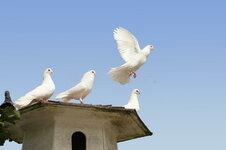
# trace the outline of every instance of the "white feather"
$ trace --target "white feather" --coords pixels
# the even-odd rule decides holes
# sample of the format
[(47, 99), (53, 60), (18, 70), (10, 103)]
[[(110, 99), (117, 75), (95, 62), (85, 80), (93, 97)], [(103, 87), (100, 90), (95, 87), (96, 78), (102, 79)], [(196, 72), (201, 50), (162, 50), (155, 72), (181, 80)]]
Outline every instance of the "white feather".
[(85, 73), (80, 82), (81, 83), (79, 83), (75, 86), (68, 90), (59, 94), (54, 98), (59, 99), (63, 99), (64, 102), (67, 102), (73, 99), (79, 100), (81, 101), (91, 92), (93, 85), (94, 80), (95, 72), (96, 71), (92, 70)]
[(113, 80), (120, 83), (121, 84), (125, 84), (129, 82), (129, 74), (138, 70), (146, 61), (150, 53), (150, 51), (154, 49), (152, 45), (150, 45), (146, 46), (143, 50), (140, 50), (139, 45), (136, 39), (130, 32), (125, 29), (121, 27), (118, 27), (114, 32), (114, 37), (117, 43), (118, 47), (118, 49), (122, 58), (123, 58), (126, 63), (119, 67), (112, 68), (109, 72), (110, 75), (112, 79)]
[(140, 91), (138, 89), (134, 89), (131, 94), (128, 104), (124, 106), (126, 109), (134, 109), (138, 112), (140, 108), (139, 107), (139, 102), (137, 96), (137, 94), (140, 94)]
[(113, 80), (117, 82), (118, 82), (123, 85), (129, 82), (130, 80), (129, 74), (130, 72), (128, 68), (129, 67), (127, 67), (124, 65), (122, 65), (122, 66), (114, 68), (112, 68), (109, 72), (110, 75), (112, 79)]
[(43, 81), (41, 85), (37, 87), (33, 90), (28, 93), (24, 96), (21, 97), (15, 101), (14, 106), (20, 109), (27, 106), (32, 104), (37, 101), (44, 100), (48, 100), (53, 94), (55, 90), (55, 86), (53, 81), (50, 75), (51, 74), (53, 73), (51, 69), (49, 68), (45, 70), (43, 77)]
[(138, 53), (140, 52), (140, 48), (137, 40), (130, 32), (125, 29), (121, 27), (117, 28), (113, 33), (114, 33), (114, 37), (117, 43), (118, 47), (118, 49), (122, 58), (123, 58), (125, 62), (128, 62), (130, 59), (132, 57)]

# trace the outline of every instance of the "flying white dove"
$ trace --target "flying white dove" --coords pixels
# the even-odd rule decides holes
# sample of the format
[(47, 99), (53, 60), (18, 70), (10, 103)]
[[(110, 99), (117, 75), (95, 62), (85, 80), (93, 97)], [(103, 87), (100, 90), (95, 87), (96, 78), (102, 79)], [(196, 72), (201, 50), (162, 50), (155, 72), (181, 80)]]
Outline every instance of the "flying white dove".
[(127, 105), (123, 106), (127, 109), (135, 109), (138, 113), (139, 109), (139, 104), (137, 96), (137, 94), (140, 94), (140, 91), (138, 89), (134, 89), (131, 94), (130, 99)]
[(49, 99), (53, 94), (55, 90), (55, 86), (53, 81), (50, 75), (53, 73), (52, 69), (48, 68), (44, 71), (44, 72), (42, 84), (31, 91), (24, 96), (20, 98), (15, 101), (14, 106), (20, 109), (26, 106), (30, 105), (35, 102), (42, 100), (44, 101)]
[(121, 67), (112, 68), (109, 72), (110, 75), (112, 79), (113, 80), (120, 83), (124, 85), (130, 81), (130, 77), (133, 73), (133, 77), (136, 78), (136, 74), (135, 71), (137, 71), (146, 61), (149, 55), (151, 50), (154, 50), (154, 47), (151, 45), (149, 45), (143, 48), (141, 51), (137, 40), (130, 32), (125, 29), (121, 27), (120, 27), (115, 30), (114, 31), (114, 37), (117, 42), (118, 48), (119, 51), (121, 56), (125, 62), (126, 63), (120, 66)]
[(83, 104), (83, 99), (91, 92), (93, 85), (94, 80), (94, 76), (96, 76), (96, 74), (94, 70), (89, 70), (91, 71), (86, 72), (83, 76), (80, 82), (81, 83), (79, 83), (75, 86), (68, 90), (57, 95), (55, 98), (58, 99), (62, 98), (64, 102), (67, 102), (73, 99), (80, 100), (81, 104)]

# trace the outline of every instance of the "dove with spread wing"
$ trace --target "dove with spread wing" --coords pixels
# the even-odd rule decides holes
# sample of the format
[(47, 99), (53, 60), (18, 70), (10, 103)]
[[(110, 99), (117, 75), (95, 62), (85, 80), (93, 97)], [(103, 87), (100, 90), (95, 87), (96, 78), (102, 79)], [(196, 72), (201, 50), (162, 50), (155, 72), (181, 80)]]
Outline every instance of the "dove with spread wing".
[(135, 71), (137, 71), (146, 61), (149, 55), (151, 50), (155, 50), (154, 49), (153, 45), (148, 45), (141, 50), (138, 43), (137, 39), (128, 31), (125, 29), (121, 27), (120, 27), (115, 30), (114, 31), (114, 39), (116, 40), (119, 52), (125, 63), (119, 67), (112, 68), (108, 73), (109, 73), (112, 79), (113, 80), (123, 85), (130, 82), (130, 77), (133, 73), (133, 77), (136, 78), (136, 74)]
[(59, 94), (54, 98), (59, 99), (63, 99), (64, 102), (67, 102), (73, 99), (80, 100), (81, 104), (83, 104), (83, 100), (91, 91), (93, 87), (94, 79), (94, 78), (96, 75), (95, 71), (93, 70), (89, 70), (91, 71), (86, 72), (79, 83), (75, 86), (68, 90)]
[(24, 96), (20, 98), (15, 101), (14, 106), (20, 109), (29, 105), (33, 104), (35, 102), (42, 100), (44, 101), (49, 99), (53, 94), (55, 90), (55, 85), (51, 77), (51, 75), (53, 72), (51, 68), (47, 68), (44, 72), (42, 84), (31, 91)]

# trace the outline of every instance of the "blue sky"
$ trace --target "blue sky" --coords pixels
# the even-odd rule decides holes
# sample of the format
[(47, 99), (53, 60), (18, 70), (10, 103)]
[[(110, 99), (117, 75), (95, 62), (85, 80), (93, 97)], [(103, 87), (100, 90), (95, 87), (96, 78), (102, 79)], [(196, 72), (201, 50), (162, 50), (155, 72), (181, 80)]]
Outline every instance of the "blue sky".
[[(161, 0), (157, 1), (144, 0), (138, 1), (129, 0), (101, 1), (73, 1), (45, 0), (33, 1), (24, 0), (18, 1), (14, 0), (10, 1), (2, 0), (0, 4), (0, 95), (4, 100), (4, 91), (9, 90), (14, 101), (41, 83), (43, 71), (48, 67), (52, 68), (54, 72), (52, 76), (56, 86), (55, 94), (51, 97), (53, 101), (57, 93), (64, 91), (79, 82), (83, 74), (93, 68), (97, 74), (92, 92), (83, 102), (90, 104), (111, 104), (115, 106), (121, 106), (126, 104), (133, 89), (138, 88), (142, 94), (139, 98), (141, 108), (139, 115), (144, 122), (153, 133), (153, 136), (142, 138), (120, 143), (118, 145), (119, 150), (129, 149), (134, 150), (140, 149), (145, 150), (198, 150), (202, 149), (209, 150), (215, 149), (220, 150), (225, 150), (226, 128), (226, 68), (226, 49), (226, 22), (225, 18), (226, 10), (226, 2), (222, 0), (209, 1), (199, 0), (181, 1), (177, 0), (165, 1)], [(118, 53), (116, 44), (112, 32), (117, 26), (122, 26), (134, 34), (138, 40), (141, 48), (152, 43), (156, 49), (150, 55), (148, 60), (137, 72), (137, 78), (124, 86), (112, 81), (107, 73), (111, 68), (121, 65), (123, 61)], [(21, 150), (21, 145), (7, 142), (0, 150)]]

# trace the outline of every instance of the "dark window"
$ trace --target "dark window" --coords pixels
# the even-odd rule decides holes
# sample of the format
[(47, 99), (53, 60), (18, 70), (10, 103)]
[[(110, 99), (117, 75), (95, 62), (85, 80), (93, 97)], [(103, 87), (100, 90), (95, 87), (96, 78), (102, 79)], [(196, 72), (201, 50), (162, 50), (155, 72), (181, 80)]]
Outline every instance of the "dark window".
[(72, 136), (72, 150), (86, 150), (86, 139), (85, 135), (81, 132), (75, 132)]

